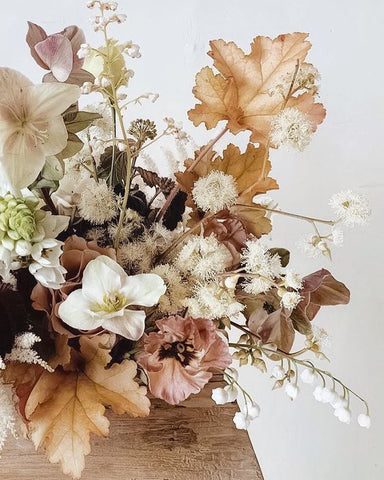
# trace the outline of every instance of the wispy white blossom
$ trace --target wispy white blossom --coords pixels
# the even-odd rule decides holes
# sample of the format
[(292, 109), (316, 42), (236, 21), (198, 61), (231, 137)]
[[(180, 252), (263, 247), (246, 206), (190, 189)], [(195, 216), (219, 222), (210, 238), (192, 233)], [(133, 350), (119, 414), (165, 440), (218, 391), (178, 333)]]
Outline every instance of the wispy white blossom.
[(275, 116), (271, 123), (270, 140), (275, 147), (288, 146), (303, 151), (308, 144), (310, 143), (313, 132), (313, 125), (308, 116), (296, 108), (288, 107)]
[(198, 207), (204, 211), (214, 213), (230, 207), (236, 202), (238, 195), (236, 183), (234, 177), (219, 171), (214, 170), (206, 176), (199, 178), (195, 183), (192, 192), (193, 199)]
[(350, 190), (346, 190), (335, 194), (329, 199), (329, 204), (336, 214), (339, 221), (348, 226), (360, 225), (365, 224), (370, 216), (371, 212), (368, 199), (364, 196)]

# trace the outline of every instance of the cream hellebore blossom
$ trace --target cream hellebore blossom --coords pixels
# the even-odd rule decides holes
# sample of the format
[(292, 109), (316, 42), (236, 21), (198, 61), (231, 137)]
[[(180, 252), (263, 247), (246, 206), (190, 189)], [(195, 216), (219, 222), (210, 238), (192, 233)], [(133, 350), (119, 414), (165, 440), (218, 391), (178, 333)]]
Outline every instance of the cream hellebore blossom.
[(102, 255), (88, 263), (83, 273), (82, 288), (71, 293), (59, 308), (59, 317), (71, 327), (81, 330), (92, 330), (100, 327), (129, 339), (138, 340), (144, 333), (146, 315), (144, 311), (132, 310), (126, 308), (131, 305), (136, 305), (149, 307), (155, 305), (166, 290), (166, 286), (160, 276), (153, 274), (141, 274), (128, 276), (121, 266), (109, 257)]
[(2, 171), (3, 183), (7, 183), (9, 188), (20, 190), (28, 186), (36, 179), (44, 164), (46, 156), (58, 154), (66, 147), (68, 135), (65, 124), (61, 115), (69, 106), (77, 101), (80, 95), (80, 88), (75, 85), (55, 83), (47, 83), (35, 85), (27, 78), (17, 71), (7, 68), (0, 68), (0, 166)]

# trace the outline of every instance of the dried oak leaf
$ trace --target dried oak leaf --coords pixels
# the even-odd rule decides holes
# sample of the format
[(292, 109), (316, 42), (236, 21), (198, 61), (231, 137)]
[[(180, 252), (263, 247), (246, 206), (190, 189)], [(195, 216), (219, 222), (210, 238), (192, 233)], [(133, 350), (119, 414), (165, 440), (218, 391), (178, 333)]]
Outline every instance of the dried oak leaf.
[(105, 368), (109, 363), (111, 358), (107, 349), (103, 348), (98, 337), (91, 338), (81, 337), (80, 342), (83, 365), (80, 371), (65, 371), (58, 369), (53, 373), (42, 371), (25, 401), (25, 416), (29, 423), (30, 436), (36, 448), (44, 448), (51, 463), (60, 463), (64, 473), (79, 479), (85, 465), (84, 458), (90, 451), (90, 433), (100, 436), (108, 436), (109, 422), (105, 415), (105, 406), (110, 406), (114, 412), (119, 414), (126, 413), (135, 417), (148, 415), (150, 403), (146, 395), (146, 388), (138, 385), (134, 379), (137, 372), (136, 362), (125, 359), (121, 364), (113, 364), (109, 369)]
[(313, 96), (309, 93), (304, 93), (298, 96), (292, 96), (287, 100), (279, 93), (272, 94), (270, 90), (282, 83), (283, 79), (294, 75), (297, 62), (303, 63), (311, 46), (307, 39), (308, 33), (296, 33), (280, 35), (273, 40), (267, 37), (259, 36), (252, 41), (250, 54), (246, 54), (233, 42), (228, 43), (222, 40), (210, 41), (211, 51), (207, 54), (213, 58), (215, 68), (220, 72), (216, 75), (210, 67), (203, 68), (196, 76), (196, 85), (193, 90), (194, 96), (202, 102), (188, 112), (189, 119), (197, 126), (203, 122), (207, 129), (215, 128), (219, 121), (225, 120), (230, 131), (235, 134), (244, 130), (251, 130), (251, 142), (268, 143), (271, 121), (284, 107), (294, 107), (307, 114), (312, 122), (314, 132), (325, 116), (325, 110), (322, 104), (314, 102)]
[(290, 315), (295, 329), (301, 333), (306, 334), (311, 331), (311, 322), (317, 314), (321, 306), (348, 304), (350, 299), (350, 293), (347, 287), (341, 282), (335, 279), (327, 269), (322, 269), (303, 278), (303, 286), (300, 292), (302, 299)]

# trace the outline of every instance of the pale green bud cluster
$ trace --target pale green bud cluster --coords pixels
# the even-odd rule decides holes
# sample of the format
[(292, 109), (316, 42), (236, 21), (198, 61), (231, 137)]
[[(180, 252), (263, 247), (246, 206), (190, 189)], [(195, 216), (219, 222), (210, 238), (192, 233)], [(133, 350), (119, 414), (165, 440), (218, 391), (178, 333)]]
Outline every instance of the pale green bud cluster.
[(7, 243), (7, 240), (14, 241), (24, 240), (28, 242), (31, 242), (36, 231), (38, 221), (40, 220), (40, 215), (45, 213), (40, 210), (36, 209), (39, 201), (38, 199), (33, 197), (21, 198), (14, 197), (12, 194), (8, 193), (4, 197), (0, 196), (0, 239), (3, 243)]

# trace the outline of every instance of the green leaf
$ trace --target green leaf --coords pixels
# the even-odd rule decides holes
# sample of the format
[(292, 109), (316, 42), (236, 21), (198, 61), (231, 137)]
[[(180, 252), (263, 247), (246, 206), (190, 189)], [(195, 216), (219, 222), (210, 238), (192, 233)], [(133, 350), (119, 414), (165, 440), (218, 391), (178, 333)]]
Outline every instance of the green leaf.
[(65, 172), (65, 168), (62, 162), (56, 156), (51, 156), (46, 158), (45, 164), (41, 173), (41, 177), (47, 180), (60, 181), (63, 177)]
[(82, 149), (84, 144), (83, 143), (78, 136), (73, 133), (69, 133), (68, 136), (67, 146), (65, 147), (63, 151), (58, 154), (56, 154), (56, 157), (60, 160), (64, 160), (64, 159), (72, 157)]
[[(126, 177), (126, 172), (127, 156), (126, 152), (121, 152), (116, 146), (115, 151), (115, 155), (113, 168), (113, 172), (111, 184), (113, 187), (119, 184), (123, 185)], [(107, 180), (110, 176), (113, 156), (113, 147), (108, 147), (105, 151), (101, 156), (97, 172), (99, 178)]]
[(66, 127), (69, 133), (77, 133), (83, 130), (92, 124), (96, 120), (102, 118), (101, 114), (83, 111), (79, 111), (75, 114), (66, 119), (65, 120)]
[(286, 267), (288, 265), (290, 258), (290, 253), (287, 249), (283, 248), (272, 248), (268, 250), (269, 252), (272, 256), (276, 254), (280, 257), (280, 259), (282, 267)]

